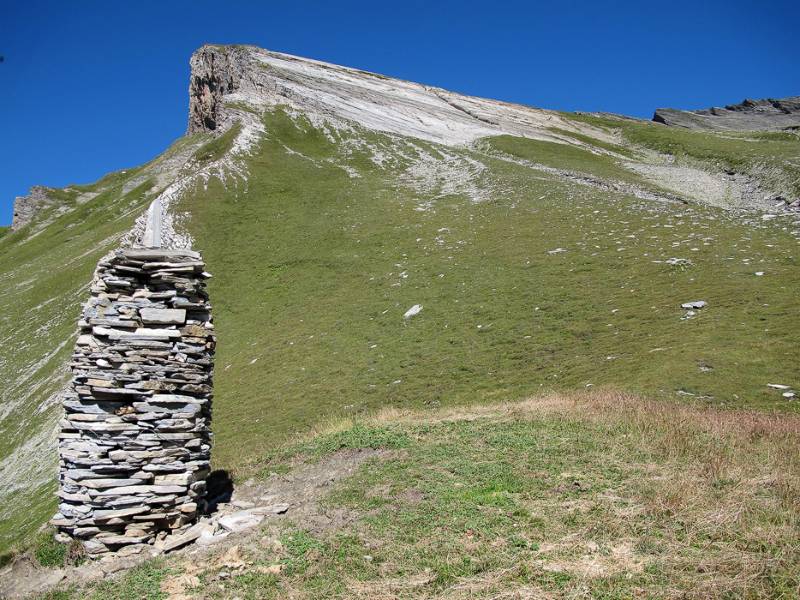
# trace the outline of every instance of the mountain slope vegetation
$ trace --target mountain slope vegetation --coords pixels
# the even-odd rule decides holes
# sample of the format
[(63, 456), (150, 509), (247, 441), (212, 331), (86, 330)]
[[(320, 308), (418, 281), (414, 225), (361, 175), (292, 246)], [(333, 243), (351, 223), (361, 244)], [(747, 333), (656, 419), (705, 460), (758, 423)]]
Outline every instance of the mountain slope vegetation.
[[(701, 397), (705, 402), (743, 406), (794, 407), (765, 385), (774, 381), (791, 381), (797, 369), (789, 359), (795, 327), (796, 238), (775, 225), (748, 226), (717, 208), (647, 202), (628, 196), (589, 189), (474, 150), (449, 149), (359, 132), (331, 141), (303, 119), (292, 119), (280, 111), (265, 118), (267, 134), (256, 154), (249, 158), (247, 188), (226, 187), (220, 181), (187, 195), (178, 209), (189, 214), (186, 225), (216, 275), (210, 283), (221, 338), (217, 358), (215, 431), (219, 464), (235, 468), (283, 435), (310, 427), (322, 416), (357, 414), (384, 406), (435, 406), (521, 397), (544, 390), (610, 385), (659, 397)], [(464, 161), (479, 158), (489, 165), (476, 184), (492, 192), (491, 200), (474, 202), (467, 193), (443, 193), (436, 178), (432, 189), (422, 191), (407, 174), (420, 156), (440, 151)], [(353, 134), (389, 154), (397, 144), (409, 155), (390, 167), (374, 165), (369, 149), (345, 155), (339, 150)], [(541, 143), (520, 138), (490, 138), (484, 142), (495, 151), (541, 160)], [(589, 175), (604, 176), (615, 163), (582, 150), (565, 149), (564, 166), (583, 167)], [(703, 298), (710, 306), (687, 320), (680, 303)], [(419, 315), (405, 321), (406, 310), (417, 303), (424, 307)]]

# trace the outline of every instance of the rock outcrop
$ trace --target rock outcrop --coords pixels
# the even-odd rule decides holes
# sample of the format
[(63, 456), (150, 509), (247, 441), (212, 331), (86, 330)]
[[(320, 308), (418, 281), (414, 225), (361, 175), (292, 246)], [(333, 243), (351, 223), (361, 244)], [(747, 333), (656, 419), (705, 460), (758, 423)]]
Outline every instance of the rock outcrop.
[(187, 133), (191, 134), (199, 132), (216, 130), (224, 121), (222, 97), (237, 90), (241, 74), (240, 68), (242, 51), (234, 46), (221, 47), (208, 45), (201, 48), (193, 54), (190, 60), (191, 72), (189, 90), (189, 120)]
[[(265, 50), (252, 46), (229, 46), (207, 45), (194, 52), (191, 61), (189, 133), (215, 131), (225, 127), (231, 119), (252, 116), (279, 106), (290, 112), (301, 113), (314, 123), (325, 121), (350, 126), (355, 123), (368, 129), (407, 136), (450, 145), (462, 145), (486, 136), (508, 134), (565, 142), (562, 136), (552, 130), (553, 126), (567, 130), (587, 129), (588, 125), (578, 125), (556, 112), (454, 93), (438, 88), (339, 65)], [(598, 127), (592, 133), (604, 135)]]
[(668, 108), (659, 108), (655, 112), (652, 120), (667, 125), (695, 129), (743, 131), (752, 130), (783, 130), (800, 128), (800, 95), (781, 99), (744, 100), (742, 103), (718, 108), (690, 111)]
[(182, 535), (205, 509), (206, 478), (210, 471), (212, 370), (215, 339), (205, 282), (207, 275), (200, 254), (188, 250), (124, 249), (99, 262), (89, 301), (84, 308), (72, 362), (73, 382), (63, 399), (64, 414), (59, 433), (59, 512), (51, 522), (64, 534), (81, 539), (90, 557), (118, 551), (129, 553), (139, 551), (147, 544), (164, 541), (168, 533)]
[(30, 223), (40, 211), (54, 204), (56, 200), (50, 196), (51, 189), (44, 186), (35, 185), (31, 188), (28, 195), (16, 197), (14, 203), (12, 222), (11, 229), (15, 231)]

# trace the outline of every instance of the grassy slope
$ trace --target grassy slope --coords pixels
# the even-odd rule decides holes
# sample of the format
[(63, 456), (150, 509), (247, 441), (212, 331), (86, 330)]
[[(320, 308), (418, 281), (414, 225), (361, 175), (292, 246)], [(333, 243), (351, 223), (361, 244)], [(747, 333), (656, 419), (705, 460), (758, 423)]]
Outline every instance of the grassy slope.
[[(44, 431), (51, 431), (61, 408), (46, 402), (69, 378), (65, 367), (72, 350), (80, 306), (86, 299), (91, 276), (99, 258), (117, 245), (120, 236), (129, 229), (150, 198), (150, 183), (145, 183), (123, 195), (122, 186), (129, 177), (120, 177), (116, 180), (97, 184), (95, 190), (101, 192), (96, 198), (57, 219), (35, 236), (30, 235), (35, 224), (0, 237), (0, 362), (0, 378), (4, 383), (0, 396), (5, 415), (0, 423), (0, 457), (5, 459), (17, 448)], [(55, 478), (49, 481), (45, 474), (55, 467), (55, 449), (45, 442), (40, 451), (46, 454), (47, 471), (22, 475), (21, 486), (3, 507), (0, 522), (0, 551), (25, 537), (55, 512)], [(31, 488), (28, 477), (47, 482)], [(10, 406), (16, 407), (6, 414)]]
[[(352, 179), (334, 163), (341, 161), (336, 147), (317, 131), (278, 114), (266, 119), (270, 137), (250, 163), (251, 175), (246, 189), (225, 189), (216, 182), (190, 196), (181, 208), (193, 214), (189, 227), (215, 276), (210, 285), (220, 337), (217, 360), (215, 424), (217, 465), (240, 470), (288, 434), (307, 429), (326, 416), (357, 413), (385, 406), (434, 406), (523, 397), (541, 390), (609, 384), (659, 397), (690, 393), (716, 404), (793, 408), (765, 385), (770, 382), (798, 383), (793, 351), (797, 241), (778, 227), (747, 228), (714, 209), (658, 206), (567, 185), (511, 163), (486, 158), (492, 172), (486, 178), (500, 190), (492, 201), (476, 204), (458, 195), (436, 199), (433, 210), (415, 210), (432, 197), (398, 185), (392, 176), (356, 152), (348, 159), (362, 176)], [(684, 322), (680, 303), (699, 298), (710, 307)], [(514, 148), (536, 157), (540, 143), (513, 139)], [(682, 268), (656, 262), (673, 257), (691, 258), (695, 266)], [(402, 314), (415, 303), (424, 304), (423, 314), (405, 323)], [(363, 134), (374, 143), (390, 144), (379, 135)], [(554, 256), (547, 252), (559, 246), (569, 251)]]
[(757, 176), (782, 181), (785, 187), (796, 195), (800, 195), (800, 136), (794, 133), (772, 132), (736, 132), (714, 133), (662, 126), (660, 124), (565, 113), (568, 118), (619, 132), (627, 142), (682, 159), (694, 160), (713, 164), (718, 167), (746, 173), (751, 172)]
[(165, 598), (165, 590), (205, 598), (497, 598), (501, 597), (594, 598), (791, 598), (797, 593), (800, 531), (798, 417), (710, 409), (604, 393), (541, 398), (523, 403), (456, 411), (389, 412), (355, 425), (344, 423), (321, 436), (285, 448), (279, 456), (314, 462), (342, 448), (387, 448), (390, 454), (370, 461), (329, 493), (321, 510), (349, 510), (355, 521), (346, 528), (334, 526), (312, 534), (299, 523), (273, 521), (249, 538), (233, 540), (237, 550), (223, 548), (204, 558), (179, 556), (142, 565), (119, 582), (110, 582), (85, 590), (64, 590), (48, 598)]
[[(714, 209), (659, 206), (567, 184), (494, 157), (446, 149), (479, 158), (490, 167), (483, 181), (497, 190), (492, 200), (476, 205), (464, 196), (419, 192), (397, 183), (406, 159), (382, 170), (360, 151), (348, 155), (307, 124), (300, 126), (280, 113), (266, 118), (270, 136), (250, 163), (251, 176), (246, 186), (224, 188), (216, 179), (187, 197), (181, 208), (193, 214), (189, 226), (214, 273), (211, 288), (220, 335), (215, 408), (216, 463), (244, 475), (284, 438), (338, 414), (352, 415), (387, 406), (440, 406), (524, 397), (542, 390), (611, 385), (661, 398), (690, 393), (711, 403), (795, 410), (765, 383), (798, 384), (791, 337), (797, 329), (794, 299), (797, 267), (796, 240), (773, 223), (747, 228)], [(38, 415), (36, 409), (65, 376), (59, 369), (69, 354), (76, 314), (96, 259), (111, 247), (146, 203), (141, 189), (118, 202), (119, 188), (134, 171), (102, 179), (108, 192), (21, 245), (25, 232), (0, 235), (3, 340), (23, 340), (22, 349), (6, 342), (0, 362), (3, 377), (16, 373), (66, 340), (64, 346), (23, 385), (37, 386), (24, 412), (3, 423), (2, 456), (53, 417), (53, 407)], [(504, 137), (486, 141), (491, 149), (536, 162), (619, 179), (628, 178), (610, 158), (555, 144)], [(5, 544), (44, 520), (52, 510), (51, 485), (18, 495), (0, 529)], [(710, 306), (693, 319), (681, 321), (680, 302), (705, 298)], [(362, 131), (357, 136), (392, 153), (397, 145), (384, 136)], [(223, 137), (195, 157), (213, 159), (230, 140)], [(416, 302), (426, 306), (421, 315), (404, 324), (402, 313)], [(656, 262), (675, 256), (693, 260), (687, 269)], [(352, 179), (336, 163), (346, 163), (362, 176)], [(436, 156), (436, 146), (418, 144)], [(683, 131), (674, 140), (687, 144)], [(559, 246), (568, 252), (547, 254)]]
[[(551, 167), (592, 174), (597, 177), (614, 181), (618, 180), (644, 185), (644, 181), (641, 177), (620, 166), (614, 158), (605, 154), (595, 154), (584, 148), (559, 143), (521, 138), (507, 135), (487, 139), (491, 148), (495, 149), (521, 159)], [(589, 138), (578, 134), (571, 134), (576, 138), (581, 137), (580, 141), (586, 143)], [(598, 148), (602, 142), (597, 141)]]

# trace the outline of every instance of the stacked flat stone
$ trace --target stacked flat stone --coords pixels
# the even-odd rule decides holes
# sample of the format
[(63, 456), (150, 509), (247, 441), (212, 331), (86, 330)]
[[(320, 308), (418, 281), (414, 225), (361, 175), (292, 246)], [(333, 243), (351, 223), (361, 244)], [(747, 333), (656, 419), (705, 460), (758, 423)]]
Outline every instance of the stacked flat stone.
[(205, 508), (206, 477), (210, 469), (211, 434), (210, 429), (213, 363), (215, 339), (205, 280), (209, 275), (199, 254), (188, 250), (126, 249), (100, 261), (80, 323), (80, 331), (71, 365), (73, 374), (72, 387), (63, 400), (65, 413), (59, 437), (59, 512), (51, 522), (64, 534), (82, 540), (89, 556), (99, 556), (109, 552), (134, 553), (172, 533), (183, 533)]

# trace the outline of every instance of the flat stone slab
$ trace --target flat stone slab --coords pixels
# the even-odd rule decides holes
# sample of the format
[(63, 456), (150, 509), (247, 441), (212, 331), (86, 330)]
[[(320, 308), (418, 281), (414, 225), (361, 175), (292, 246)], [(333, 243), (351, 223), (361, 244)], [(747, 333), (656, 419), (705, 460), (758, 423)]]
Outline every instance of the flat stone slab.
[(180, 262), (186, 258), (196, 261), (201, 259), (201, 255), (197, 252), (183, 249), (126, 249), (120, 251), (121, 255), (125, 257), (133, 260), (149, 262), (162, 260), (166, 262)]
[[(89, 389), (92, 395), (105, 397), (112, 396), (150, 396), (153, 392), (146, 390), (135, 390), (126, 388), (98, 387), (93, 386)], [(87, 403), (91, 401), (87, 399)]]
[(168, 341), (168, 340), (181, 337), (179, 330), (150, 328), (138, 328), (133, 331), (124, 331), (98, 326), (93, 326), (92, 331), (95, 336), (106, 336), (109, 340), (132, 341)]
[(141, 319), (144, 324), (157, 324), (184, 325), (186, 318), (186, 310), (181, 309), (142, 308), (139, 312)]
[(237, 532), (256, 527), (264, 519), (264, 515), (255, 513), (252, 511), (246, 510), (223, 516), (218, 521), (219, 526), (230, 532)]
[(98, 493), (99, 496), (118, 496), (136, 494), (165, 494), (184, 493), (186, 490), (186, 486), (170, 485), (130, 485), (106, 489)]
[(274, 514), (283, 514), (288, 510), (290, 505), (287, 503), (278, 503), (274, 504), (261, 506), (256, 507), (250, 510), (253, 514), (261, 515)]
[(192, 396), (176, 394), (154, 394), (146, 401), (151, 404), (155, 404), (172, 403), (185, 405), (192, 404), (204, 404), (208, 402), (203, 399), (199, 399)]
[(81, 485), (87, 488), (94, 489), (103, 489), (119, 487), (140, 485), (145, 483), (145, 480), (137, 478), (108, 478), (104, 479), (90, 479), (81, 481)]
[(206, 523), (197, 523), (184, 533), (176, 536), (168, 536), (163, 543), (157, 545), (157, 547), (164, 552), (168, 552), (177, 549), (190, 543), (199, 538), (203, 532), (208, 531), (210, 532), (210, 526)]
[(94, 539), (108, 545), (116, 545), (139, 544), (145, 543), (153, 537), (151, 535), (132, 537), (121, 535), (114, 535), (110, 536), (98, 537)]
[(137, 424), (125, 423), (89, 422), (71, 421), (67, 421), (72, 428), (82, 430), (100, 432), (135, 432), (139, 430)]
[(116, 510), (94, 510), (92, 517), (97, 521), (102, 521), (116, 518), (125, 517), (147, 513), (150, 509), (145, 506), (136, 506), (131, 508)]

